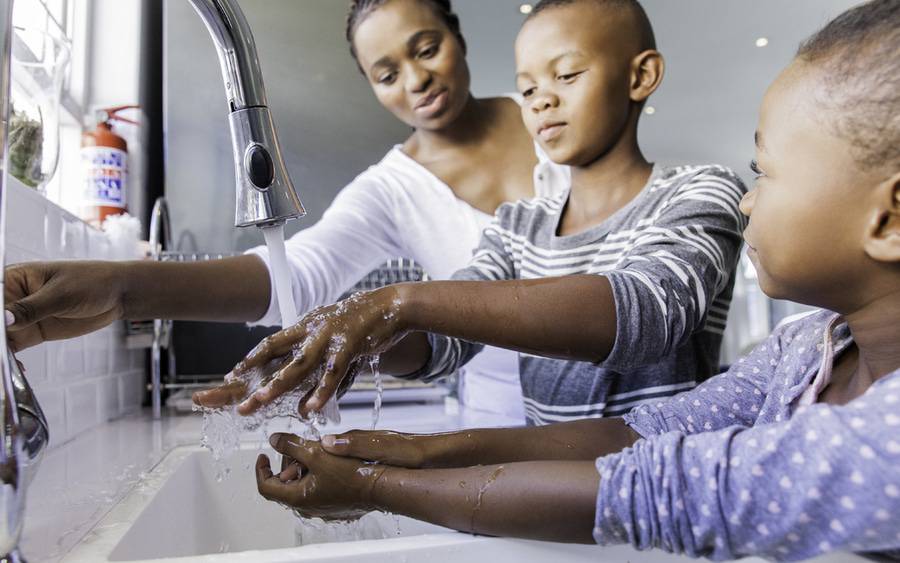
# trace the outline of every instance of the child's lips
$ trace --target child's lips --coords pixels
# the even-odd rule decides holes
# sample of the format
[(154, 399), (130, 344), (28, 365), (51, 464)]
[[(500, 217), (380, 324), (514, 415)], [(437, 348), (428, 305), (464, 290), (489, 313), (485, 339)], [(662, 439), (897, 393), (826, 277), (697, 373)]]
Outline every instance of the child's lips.
[(559, 121), (558, 123), (548, 123), (541, 126), (538, 131), (538, 134), (541, 140), (545, 142), (549, 142), (554, 140), (560, 136), (567, 124)]

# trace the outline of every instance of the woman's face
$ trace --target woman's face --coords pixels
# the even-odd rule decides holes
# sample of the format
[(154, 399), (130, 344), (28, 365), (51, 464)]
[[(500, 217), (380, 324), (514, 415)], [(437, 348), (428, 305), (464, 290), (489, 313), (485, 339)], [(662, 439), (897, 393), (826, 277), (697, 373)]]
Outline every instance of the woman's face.
[(459, 115), (469, 99), (470, 74), (460, 43), (430, 6), (420, 0), (391, 0), (367, 14), (357, 27), (353, 40), (359, 63), (380, 103), (400, 120), (416, 129), (439, 130), (449, 126)]

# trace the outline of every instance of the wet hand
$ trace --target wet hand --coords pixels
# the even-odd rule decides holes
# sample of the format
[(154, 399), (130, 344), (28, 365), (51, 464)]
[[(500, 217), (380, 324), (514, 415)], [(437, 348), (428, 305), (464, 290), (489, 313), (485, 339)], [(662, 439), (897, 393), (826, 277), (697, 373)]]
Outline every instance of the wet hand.
[(93, 332), (123, 317), (121, 271), (116, 263), (95, 261), (61, 261), (57, 262), (36, 262), (10, 266), (4, 270), (5, 291), (4, 298), (8, 340), (14, 351), (22, 350), (46, 341), (70, 338)]
[(317, 517), (327, 519), (356, 519), (377, 508), (372, 501), (372, 491), (385, 468), (351, 459), (334, 456), (323, 450), (319, 442), (308, 441), (291, 434), (273, 434), (269, 440), (276, 451), (292, 460), (287, 465), (287, 470), (278, 475), (273, 474), (269, 460), (266, 455), (260, 455), (256, 464), (256, 478), (259, 493), (268, 500), (275, 501), (295, 509), (304, 517)]
[(435, 467), (435, 461), (429, 453), (430, 446), (435, 438), (452, 438), (452, 435), (417, 435), (386, 431), (354, 430), (340, 434), (324, 436), (321, 443), (324, 450), (334, 455), (387, 464), (400, 467), (413, 468)]
[(269, 380), (251, 387), (249, 397), (238, 406), (238, 413), (247, 415), (274, 401), (284, 394), (297, 389), (306, 392), (297, 407), (301, 416), (320, 410), (342, 385), (351, 383), (353, 371), (367, 358), (389, 349), (406, 334), (400, 314), (400, 302), (396, 288), (388, 287), (359, 294), (333, 305), (320, 308), (307, 315), (295, 325), (268, 337), (233, 369), (235, 379), (246, 378), (256, 370), (279, 361), (283, 364)]

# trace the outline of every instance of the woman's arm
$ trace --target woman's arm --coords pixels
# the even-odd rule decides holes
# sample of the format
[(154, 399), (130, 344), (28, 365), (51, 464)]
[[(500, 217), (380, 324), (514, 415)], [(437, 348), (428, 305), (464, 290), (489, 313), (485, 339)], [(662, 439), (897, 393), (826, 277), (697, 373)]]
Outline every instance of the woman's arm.
[(163, 318), (224, 321), (252, 321), (262, 316), (269, 299), (268, 273), (263, 262), (252, 255), (205, 262), (189, 263), (76, 261), (36, 262), (11, 266), (5, 270), (5, 299), (7, 311), (13, 315), (14, 323), (8, 327), (8, 336), (14, 348), (20, 350), (45, 341), (76, 337), (99, 329), (118, 319), (140, 319)]

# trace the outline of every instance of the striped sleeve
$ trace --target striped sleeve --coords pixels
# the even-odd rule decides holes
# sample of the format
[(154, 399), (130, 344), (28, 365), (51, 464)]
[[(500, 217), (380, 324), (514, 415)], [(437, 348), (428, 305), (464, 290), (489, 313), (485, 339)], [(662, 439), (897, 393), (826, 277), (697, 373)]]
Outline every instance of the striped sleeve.
[[(515, 278), (514, 267), (510, 252), (509, 234), (501, 225), (511, 208), (511, 204), (504, 204), (498, 210), (493, 220), (483, 232), (479, 245), (476, 249), (468, 266), (454, 273), (451, 279), (459, 281), (497, 281)], [(405, 379), (415, 379), (429, 381), (450, 374), (466, 364), (485, 347), (481, 344), (439, 334), (429, 333), (428, 337), (431, 349), (430, 361), (418, 371), (401, 377)]]
[(739, 255), (746, 220), (738, 208), (746, 188), (735, 174), (721, 167), (706, 167), (690, 170), (691, 177), (672, 179), (679, 184), (672, 187), (673, 193), (652, 217), (648, 225), (638, 234), (612, 271), (605, 273), (611, 283), (616, 303), (617, 335), (613, 350), (601, 366), (618, 372), (656, 363), (687, 343), (693, 334), (701, 330), (722, 331), (728, 305), (717, 306), (720, 297), (729, 286)]

